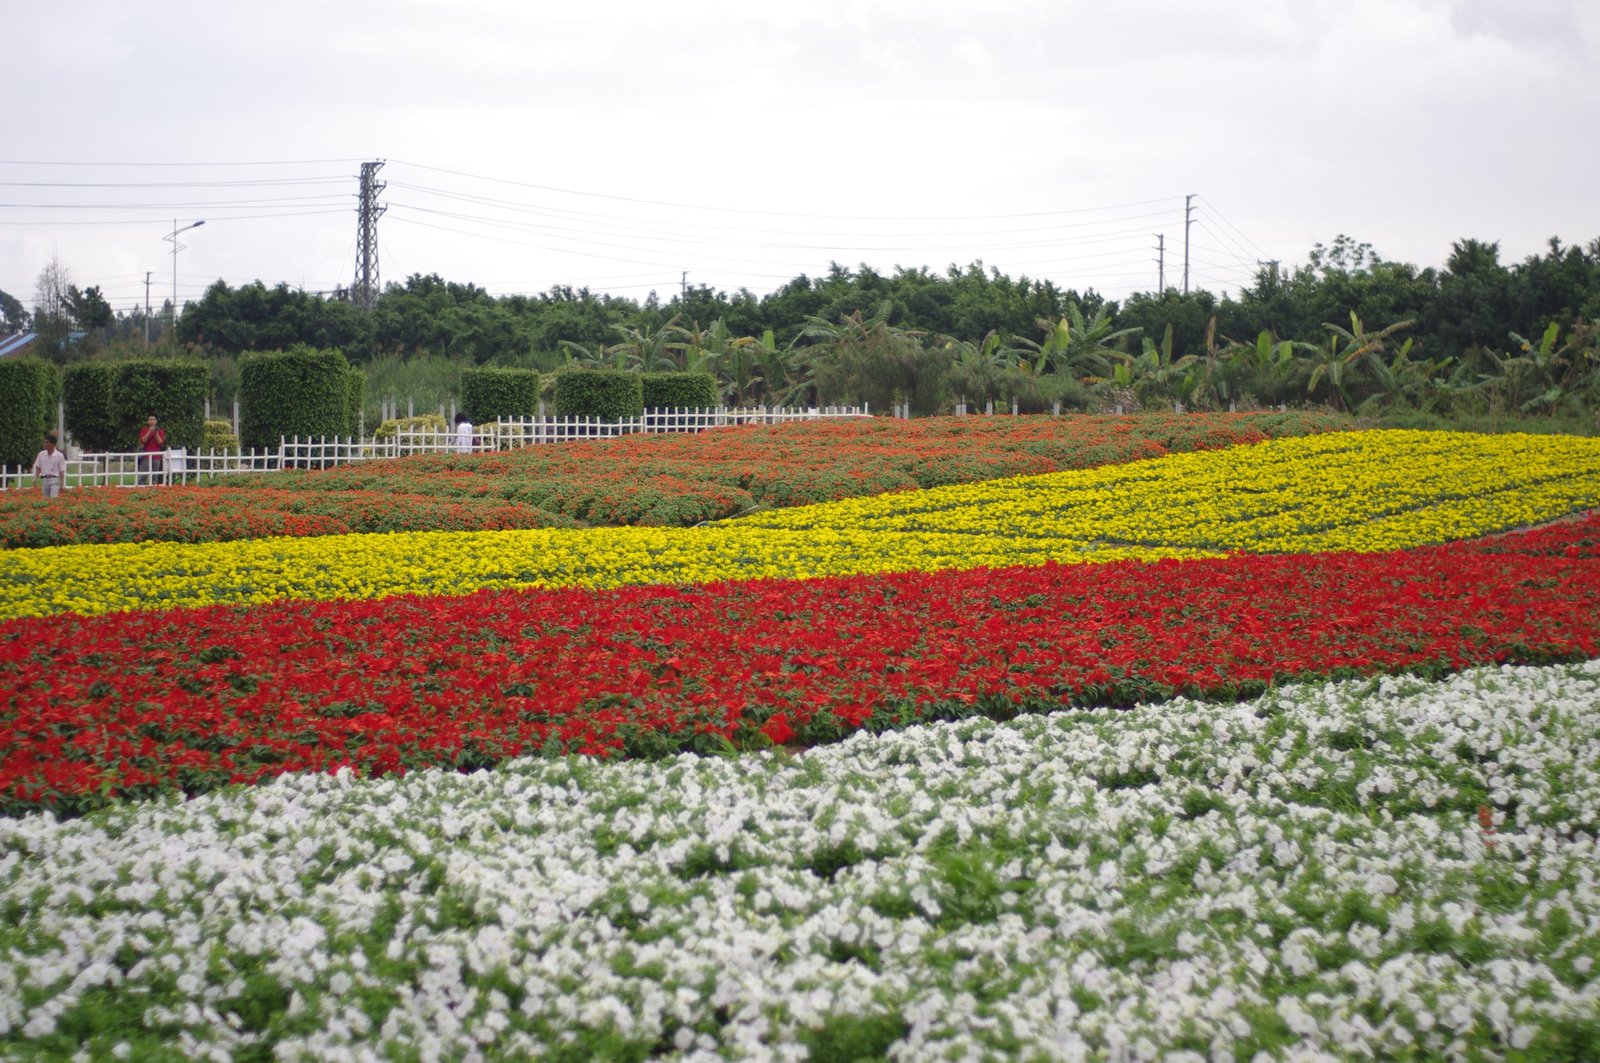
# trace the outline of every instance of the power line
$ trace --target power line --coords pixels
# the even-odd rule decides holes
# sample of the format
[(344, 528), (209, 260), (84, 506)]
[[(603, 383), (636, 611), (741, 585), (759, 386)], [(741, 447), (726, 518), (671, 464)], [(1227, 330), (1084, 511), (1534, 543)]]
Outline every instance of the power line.
[(1201, 198), (1209, 205), (1212, 211), (1221, 222), (1231, 228), (1262, 256), (1269, 254), (1257, 244), (1246, 234), (1225, 217), (1221, 213), (1214, 203), (1202, 196)]
[(587, 192), (477, 174), (397, 160), (389, 160), (401, 165), (480, 180), (577, 196), (712, 212), (761, 215), (779, 217), (845, 220), (903, 220), (907, 221), (996, 220), (1033, 217), (1043, 217), (1124, 208), (1168, 201), (1168, 199), (1152, 199), (1101, 207), (1076, 208), (1050, 211), (989, 215), (953, 216), (917, 216), (899, 217), (880, 215), (837, 215), (796, 213), (698, 205)]
[(95, 188), (146, 189), (249, 187), (273, 187), (289, 185), (322, 184), (331, 184), (348, 178), (316, 177), (237, 181), (169, 182), (46, 182), (0, 181), (0, 187), (19, 188)]
[(0, 165), (31, 166), (43, 166), (129, 168), (195, 168), (243, 166), (312, 165), (329, 165), (363, 161), (363, 157), (303, 160), (267, 160), (212, 162), (190, 162), (68, 161), (0, 160)]
[(79, 210), (123, 210), (146, 209), (202, 209), (214, 206), (266, 206), (277, 203), (297, 205), (306, 205), (312, 202), (349, 197), (333, 194), (310, 196), (279, 197), (264, 199), (238, 200), (205, 200), (185, 201), (177, 203), (164, 202), (71, 204), (45, 203), (0, 203), (0, 209)]
[[(474, 195), (400, 181), (390, 181), (390, 186), (486, 206), (500, 206), (512, 211), (569, 220), (591, 218), (610, 223), (637, 225), (658, 224), (652, 220), (627, 216), (532, 205), (521, 201)], [(1148, 212), (1101, 220), (1065, 222), (1042, 226), (1036, 225), (1019, 228), (981, 230), (975, 233), (905, 233), (901, 232), (863, 233), (856, 230), (848, 230), (849, 235), (894, 238), (910, 235), (978, 236), (1044, 232), (1059, 229), (1074, 228), (1169, 216), (1170, 211)], [(776, 235), (825, 235), (846, 230), (753, 229), (747, 224), (722, 226), (695, 222), (696, 230), (755, 232)], [(926, 218), (909, 220), (943, 221), (964, 219)]]
[[(153, 216), (152, 218), (79, 221), (67, 220), (45, 221), (22, 221), (0, 220), (0, 227), (13, 226), (54, 226), (75, 225), (98, 226), (143, 226), (161, 223), (162, 219)], [(348, 213), (348, 208), (330, 208), (321, 210), (299, 211), (288, 211), (265, 214), (231, 215), (212, 217), (209, 221), (234, 221), (284, 218)]]

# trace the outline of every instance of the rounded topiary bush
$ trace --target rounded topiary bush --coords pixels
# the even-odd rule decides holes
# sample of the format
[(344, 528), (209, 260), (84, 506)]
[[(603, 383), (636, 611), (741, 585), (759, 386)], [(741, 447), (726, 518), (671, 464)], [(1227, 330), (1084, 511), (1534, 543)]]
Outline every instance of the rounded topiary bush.
[(401, 430), (409, 432), (445, 432), (450, 428), (445, 418), (438, 414), (431, 413), (409, 417), (384, 420), (374, 432), (374, 439), (380, 441), (394, 440)]
[(201, 453), (213, 452), (237, 454), (240, 450), (238, 437), (233, 433), (231, 421), (219, 419), (204, 420), (201, 443), (199, 449)]

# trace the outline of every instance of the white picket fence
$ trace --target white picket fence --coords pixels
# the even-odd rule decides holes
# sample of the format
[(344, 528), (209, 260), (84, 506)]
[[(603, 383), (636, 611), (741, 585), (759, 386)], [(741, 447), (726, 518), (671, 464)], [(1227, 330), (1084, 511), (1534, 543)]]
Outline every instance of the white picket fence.
[[(153, 456), (139, 452), (81, 453), (66, 460), (66, 488), (109, 486), (138, 487), (190, 483), (214, 477), (298, 468), (319, 468), (426, 453), (454, 453), (459, 449), (455, 430), (403, 430), (391, 439), (284, 438), (277, 448), (233, 453), (218, 451), (190, 453), (178, 448)], [(641, 417), (611, 421), (592, 418), (551, 418), (506, 419), (474, 426), (473, 452), (502, 451), (543, 444), (609, 438), (633, 434), (686, 433), (739, 425), (784, 423), (794, 421), (870, 417), (866, 407), (830, 407), (804, 409), (720, 408), (647, 410)], [(0, 468), (0, 491), (36, 487), (30, 468)]]

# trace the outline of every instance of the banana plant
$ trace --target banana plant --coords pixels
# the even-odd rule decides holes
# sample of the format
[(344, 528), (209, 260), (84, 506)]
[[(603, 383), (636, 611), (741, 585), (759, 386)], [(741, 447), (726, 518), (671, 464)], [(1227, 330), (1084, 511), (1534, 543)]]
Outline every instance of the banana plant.
[(1045, 333), (1042, 343), (1018, 337), (1017, 350), (1027, 361), (1017, 367), (1036, 376), (1051, 372), (1062, 372), (1091, 381), (1107, 378), (1115, 363), (1128, 357), (1113, 345), (1142, 331), (1136, 327), (1113, 329), (1108, 307), (1101, 306), (1092, 318), (1086, 320), (1077, 304), (1068, 302), (1063, 318), (1053, 322), (1042, 318), (1038, 323)]
[(1530, 376), (1538, 393), (1520, 403), (1519, 408), (1526, 413), (1541, 408), (1551, 413), (1574, 393), (1581, 392), (1586, 378), (1593, 374), (1586, 363), (1593, 361), (1600, 370), (1600, 351), (1595, 346), (1592, 326), (1580, 320), (1569, 334), (1565, 343), (1560, 342), (1561, 329), (1558, 323), (1550, 322), (1537, 342), (1513, 332), (1509, 335), (1520, 351), (1518, 356), (1505, 360), (1507, 367)]
[(669, 325), (662, 330), (674, 332), (681, 339), (675, 346), (682, 353), (682, 371), (711, 373), (719, 378), (719, 387), (730, 397), (737, 396), (748, 387), (750, 372), (749, 350), (759, 342), (753, 336), (735, 337), (722, 318), (717, 318), (709, 327)]
[(999, 398), (1002, 380), (1015, 371), (1015, 349), (1006, 344), (999, 330), (990, 330), (980, 342), (944, 337), (943, 349), (950, 357), (949, 379), (952, 390), (960, 396), (982, 402)]
[(1349, 388), (1362, 365), (1379, 365), (1387, 348), (1387, 341), (1396, 333), (1415, 324), (1409, 319), (1397, 322), (1375, 332), (1367, 331), (1358, 315), (1350, 311), (1351, 329), (1330, 323), (1323, 324), (1330, 332), (1327, 346), (1316, 348), (1307, 387), (1307, 395), (1315, 394), (1319, 385), (1326, 381), (1335, 406), (1346, 411), (1352, 408)]
[(1240, 370), (1253, 387), (1255, 396), (1262, 401), (1281, 401), (1296, 364), (1296, 351), (1308, 350), (1308, 345), (1292, 340), (1279, 340), (1268, 330), (1261, 330), (1253, 343), (1240, 341), (1229, 341), (1219, 356), (1230, 367)]
[(796, 354), (794, 342), (782, 347), (777, 344), (774, 331), (767, 328), (752, 349), (754, 360), (749, 388), (742, 397), (746, 401), (778, 406), (803, 397), (811, 387), (812, 377), (809, 365)]
[(1175, 356), (1173, 328), (1168, 324), (1158, 345), (1147, 337), (1143, 338), (1141, 354), (1132, 359), (1122, 361), (1113, 366), (1111, 380), (1119, 386), (1131, 387), (1142, 400), (1151, 392), (1164, 399), (1183, 398), (1184, 384), (1190, 369), (1198, 360), (1194, 354)]
[(623, 340), (604, 349), (617, 368), (634, 368), (644, 371), (673, 371), (681, 368), (679, 356), (683, 347), (682, 341), (674, 339), (681, 331), (676, 327), (679, 315), (675, 315), (657, 330), (645, 325), (636, 327), (614, 326)]

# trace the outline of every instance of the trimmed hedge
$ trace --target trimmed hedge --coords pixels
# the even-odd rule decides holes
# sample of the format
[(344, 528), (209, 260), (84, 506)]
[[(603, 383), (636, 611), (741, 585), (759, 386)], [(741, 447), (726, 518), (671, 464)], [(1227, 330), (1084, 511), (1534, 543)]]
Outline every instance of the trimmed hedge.
[(346, 381), (346, 427), (342, 435), (356, 437), (362, 435), (364, 412), (364, 403), (366, 387), (366, 375), (364, 370), (351, 366)]
[(539, 401), (540, 374), (537, 370), (508, 367), (465, 368), (461, 375), (461, 410), (474, 425), (506, 418), (525, 418), (536, 415)]
[(354, 434), (355, 426), (352, 420), (360, 405), (350, 400), (358, 385), (342, 351), (335, 349), (320, 350), (299, 344), (287, 351), (245, 352), (240, 357), (240, 444), (247, 449), (275, 449), (283, 438), (346, 437)]
[(75, 444), (84, 451), (114, 451), (131, 449), (125, 436), (121, 431), (115, 404), (116, 365), (108, 362), (82, 362), (66, 366), (63, 378), (63, 395), (67, 427)]
[(417, 431), (446, 432), (449, 428), (444, 416), (434, 413), (410, 417), (385, 420), (375, 430), (373, 436), (374, 440), (383, 441), (396, 438), (401, 429), (413, 432)]
[(235, 454), (239, 453), (239, 442), (232, 430), (231, 421), (222, 419), (211, 419), (204, 422), (203, 435), (200, 452), (217, 452)]
[(31, 357), (0, 359), (0, 466), (31, 466), (42, 445), (43, 434), (50, 429), (58, 379), (54, 367), (45, 361)]
[(111, 363), (115, 374), (112, 387), (112, 406), (116, 430), (115, 438), (106, 449), (120, 451), (138, 450), (138, 433), (149, 415), (154, 414), (165, 431), (167, 447), (197, 450), (203, 440), (204, 404), (210, 385), (210, 368), (202, 362), (171, 359), (143, 359)]
[(555, 415), (566, 417), (589, 417), (612, 421), (638, 417), (644, 410), (642, 379), (639, 373), (620, 370), (594, 369), (567, 369), (556, 373), (555, 396)]
[(643, 405), (647, 409), (699, 409), (719, 406), (717, 379), (709, 373), (660, 372), (642, 374)]

